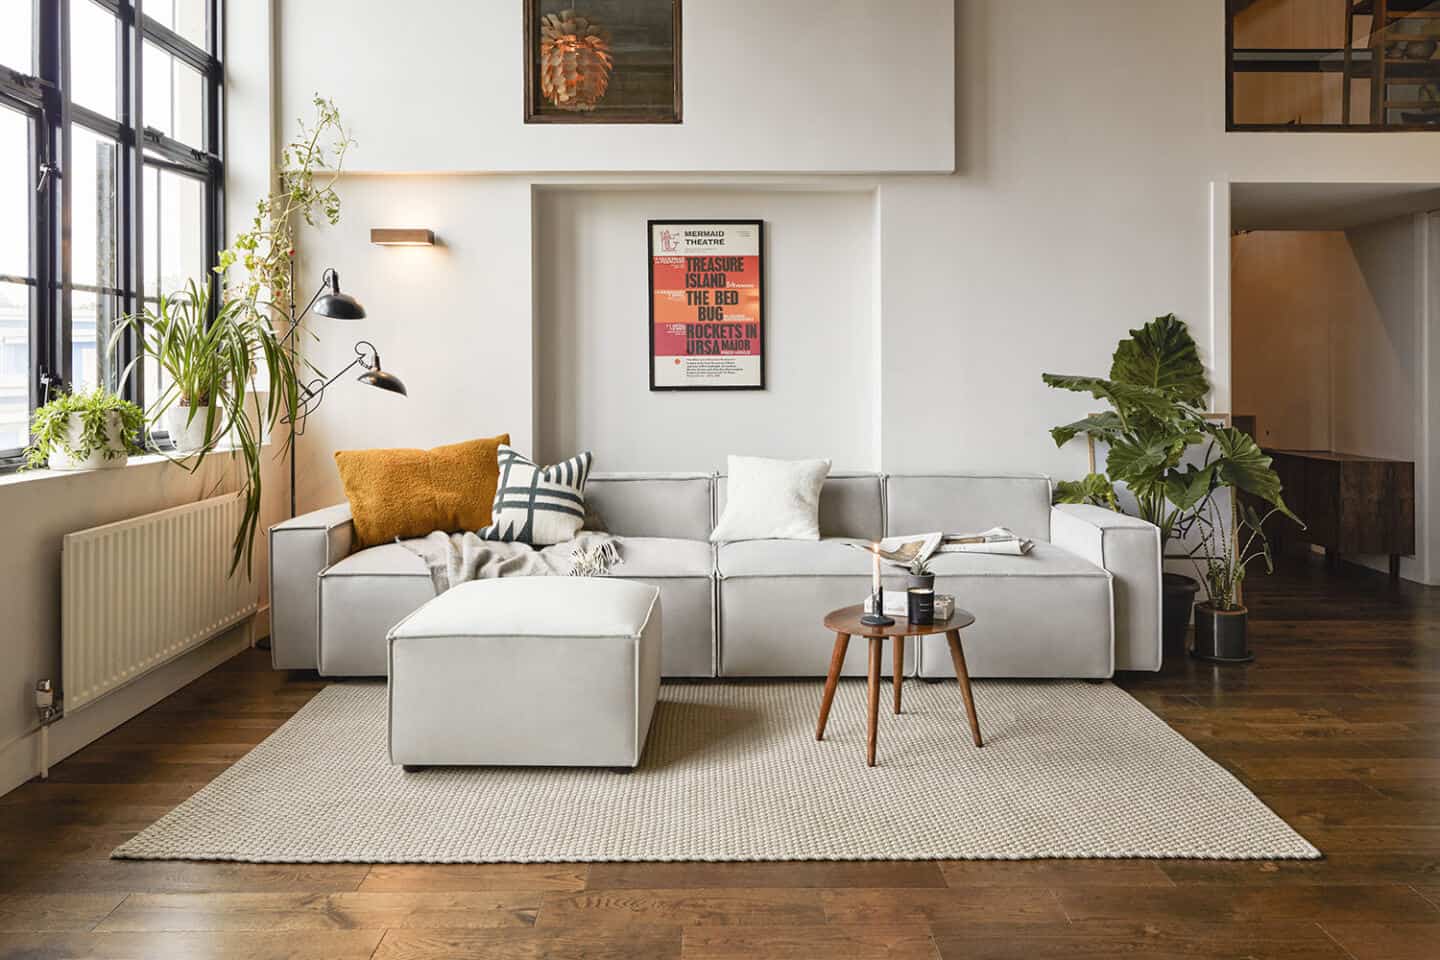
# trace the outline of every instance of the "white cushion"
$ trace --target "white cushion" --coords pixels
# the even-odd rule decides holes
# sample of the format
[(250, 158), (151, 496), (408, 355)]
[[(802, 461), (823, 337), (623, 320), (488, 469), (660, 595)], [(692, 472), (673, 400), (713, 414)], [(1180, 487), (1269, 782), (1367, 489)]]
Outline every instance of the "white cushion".
[(710, 538), (713, 543), (766, 539), (819, 540), (819, 504), (820, 492), (830, 468), (830, 460), (804, 460), (792, 461), (731, 455), (727, 459), (728, 479), (724, 512)]
[(539, 576), (480, 580), (461, 583), (427, 603), (389, 631), (390, 639), (429, 637), (639, 637), (658, 599), (658, 588), (618, 579)]

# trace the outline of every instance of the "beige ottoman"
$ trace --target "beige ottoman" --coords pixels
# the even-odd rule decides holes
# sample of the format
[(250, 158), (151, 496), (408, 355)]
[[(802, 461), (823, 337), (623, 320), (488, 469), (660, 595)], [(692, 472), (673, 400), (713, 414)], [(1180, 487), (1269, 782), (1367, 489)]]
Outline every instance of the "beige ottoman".
[(635, 767), (641, 758), (658, 695), (662, 634), (659, 592), (655, 587), (618, 579), (566, 577), (517, 577), (468, 582), (435, 597), (388, 632), (388, 731), (390, 760), (409, 769), (432, 765), (527, 765)]

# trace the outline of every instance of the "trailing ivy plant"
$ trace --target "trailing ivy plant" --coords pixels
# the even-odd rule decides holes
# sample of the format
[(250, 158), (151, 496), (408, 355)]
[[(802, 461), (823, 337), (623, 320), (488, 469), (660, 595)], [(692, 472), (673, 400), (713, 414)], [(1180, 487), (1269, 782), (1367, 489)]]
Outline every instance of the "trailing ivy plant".
[[(144, 428), (144, 415), (139, 406), (98, 389), (76, 394), (60, 394), (35, 411), (31, 425), (31, 443), (26, 449), (25, 469), (45, 467), (52, 452), (63, 452), (74, 460), (85, 460), (99, 449), (107, 460), (145, 452), (141, 444)], [(109, 445), (109, 429), (114, 418), (119, 419), (119, 438), (123, 448), (117, 450)], [(71, 417), (78, 417), (81, 425), (79, 437), (73, 444), (70, 437)]]
[(259, 200), (249, 229), (236, 235), (231, 245), (221, 253), (214, 271), (227, 279), (227, 299), (238, 299), (259, 307), (282, 304), (289, 287), (291, 262), (295, 254), (295, 231), (298, 219), (313, 227), (322, 219), (331, 225), (339, 224), (342, 203), (335, 188), (347, 151), (356, 144), (343, 125), (339, 111), (332, 100), (316, 95), (312, 100), (315, 114), (312, 122), (298, 121), (296, 137), (281, 150), (278, 191)]
[[(1084, 393), (1108, 403), (1111, 409), (1050, 430), (1058, 447), (1082, 434), (1109, 447), (1104, 472), (1057, 484), (1057, 501), (1098, 503), (1115, 508), (1114, 485), (1123, 483), (1136, 499), (1138, 515), (1161, 529), (1162, 548), (1194, 526), (1199, 508), (1221, 488), (1234, 488), (1270, 504), (1276, 511), (1299, 521), (1285, 504), (1280, 481), (1268, 458), (1249, 435), (1208, 419), (1203, 405), (1211, 389), (1194, 340), (1183, 322), (1170, 313), (1136, 329), (1117, 346), (1108, 378), (1045, 373), (1042, 380), (1051, 387)], [(1188, 450), (1204, 445), (1200, 464), (1181, 464)]]

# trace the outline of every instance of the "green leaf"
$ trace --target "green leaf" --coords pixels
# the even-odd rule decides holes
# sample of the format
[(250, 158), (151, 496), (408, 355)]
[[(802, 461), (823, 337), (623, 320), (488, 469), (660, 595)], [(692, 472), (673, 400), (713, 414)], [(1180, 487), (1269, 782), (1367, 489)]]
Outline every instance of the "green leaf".
[(1221, 482), (1269, 502), (1287, 516), (1299, 521), (1283, 501), (1281, 480), (1271, 468), (1272, 459), (1264, 453), (1250, 436), (1232, 427), (1218, 427), (1212, 432), (1221, 456), (1213, 463)]
[(1105, 400), (1114, 406), (1122, 424), (1134, 414), (1141, 413), (1161, 419), (1170, 419), (1175, 413), (1174, 403), (1159, 389), (1093, 377), (1044, 373), (1041, 378), (1047, 385), (1076, 392), (1088, 393), (1095, 398)]
[(1113, 481), (1124, 483), (1139, 495), (1164, 486), (1164, 468), (1169, 465), (1174, 455), (1170, 444), (1163, 439), (1153, 439), (1148, 442), (1139, 442), (1126, 438), (1121, 438), (1111, 445), (1107, 459), (1107, 473)]
[(1088, 504), (1117, 509), (1117, 502), (1113, 486), (1105, 474), (1091, 473), (1077, 481), (1060, 481), (1055, 484), (1054, 503)]
[(1053, 428), (1050, 432), (1058, 448), (1079, 435), (1089, 435), (1110, 443), (1123, 428), (1123, 424), (1117, 414), (1109, 411), (1089, 416), (1083, 419), (1066, 425)]
[(1165, 497), (1172, 505), (1183, 511), (1187, 511), (1196, 506), (1211, 490), (1215, 482), (1215, 464), (1211, 463), (1199, 468), (1187, 464), (1184, 470), (1171, 470), (1165, 477)]
[(1209, 394), (1210, 386), (1194, 340), (1184, 323), (1172, 313), (1158, 318), (1139, 329), (1130, 331), (1131, 338), (1120, 342), (1113, 356), (1110, 379), (1115, 382), (1155, 389), (1173, 401), (1199, 406)]

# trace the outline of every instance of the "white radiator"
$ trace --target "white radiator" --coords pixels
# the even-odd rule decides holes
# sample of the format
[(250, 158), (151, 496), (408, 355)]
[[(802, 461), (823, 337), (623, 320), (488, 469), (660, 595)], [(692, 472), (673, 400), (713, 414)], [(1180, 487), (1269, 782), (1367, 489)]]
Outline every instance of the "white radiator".
[(62, 691), (67, 712), (84, 705), (199, 646), (254, 614), (258, 607), (258, 582), (246, 577), (243, 567), (229, 577), (232, 542), (244, 504), (238, 495), (229, 494), (64, 536), (62, 554)]

